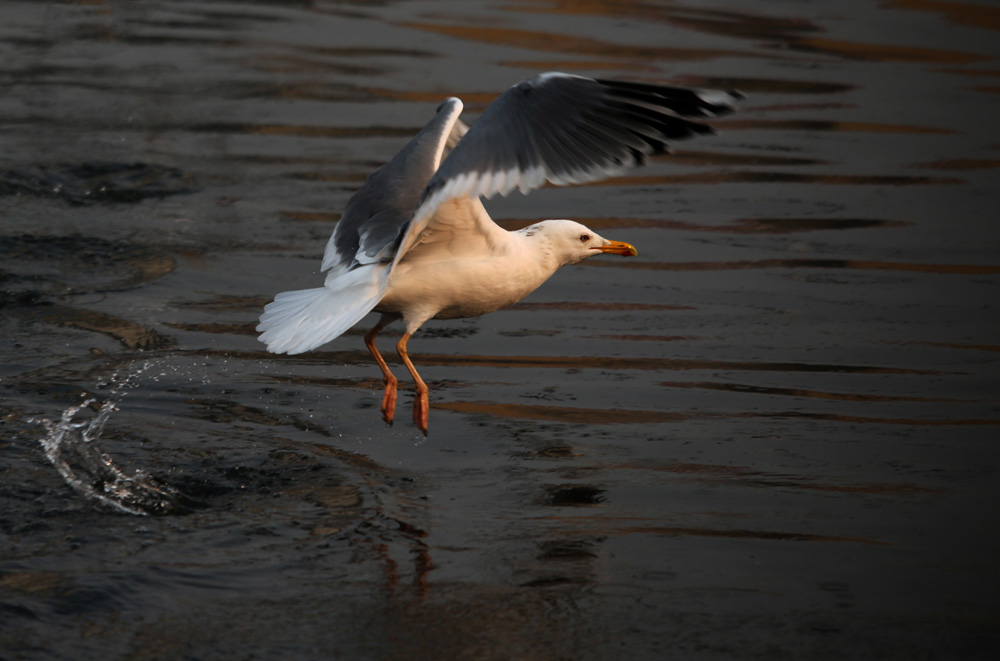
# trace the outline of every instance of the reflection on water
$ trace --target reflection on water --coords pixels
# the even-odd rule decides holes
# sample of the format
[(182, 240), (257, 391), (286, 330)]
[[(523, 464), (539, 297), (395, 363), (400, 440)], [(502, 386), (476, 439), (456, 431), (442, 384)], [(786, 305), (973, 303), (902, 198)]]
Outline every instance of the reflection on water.
[(498, 404), (487, 402), (464, 401), (436, 403), (431, 407), (470, 413), (483, 413), (506, 418), (555, 421), (573, 424), (651, 424), (697, 420), (716, 420), (730, 417), (751, 418), (790, 419), (798, 418), (853, 423), (900, 425), (909, 427), (920, 426), (1000, 426), (1000, 419), (960, 419), (952, 417), (941, 419), (924, 417), (902, 418), (888, 418), (828, 413), (792, 411), (746, 412), (737, 413), (646, 411), (633, 408), (625, 409), (582, 408), (558, 406), (518, 404)]
[[(991, 658), (995, 651), (995, 560), (1000, 544), (988, 513), (997, 501), (997, 249), (995, 225), (997, 10), (985, 2), (858, 1), (837, 9), (819, 0), (728, 3), (522, 0), (450, 2), (9, 2), (0, 29), (3, 142), (0, 158), (0, 468), (0, 649), (10, 658), (199, 657), (483, 658)], [(541, 70), (744, 91), (748, 99), (718, 130), (615, 180), (488, 201), (491, 214), (512, 230), (547, 218), (570, 217), (639, 247), (639, 260), (594, 260), (561, 272), (525, 302), (485, 318), (427, 325), (409, 347), (435, 393), (431, 437), (377, 421), (382, 382), (357, 330), (312, 354), (275, 357), (254, 340), (257, 315), (274, 293), (314, 282), (323, 246), (352, 192), (453, 94), (462, 98), (471, 121), (501, 90)]]
[(142, 163), (131, 164), (99, 162), (86, 162), (78, 165), (60, 166), (38, 165), (26, 168), (4, 170), (0, 171), (0, 195), (28, 195), (60, 199), (75, 205), (103, 203), (133, 203), (152, 197), (162, 197), (193, 191), (194, 184), (190, 177), (185, 176), (177, 169)]
[(844, 269), (896, 271), (943, 274), (987, 275), (1000, 273), (1000, 265), (984, 264), (935, 264), (888, 262), (841, 259), (763, 259), (751, 261), (719, 262), (676, 262), (664, 263), (633, 260), (622, 264), (606, 262), (587, 263), (587, 266), (633, 269), (679, 271), (762, 269)]
[[(752, 218), (736, 219), (724, 225), (704, 225), (696, 223), (672, 220), (641, 218), (585, 218), (577, 217), (578, 221), (595, 230), (630, 228), (645, 228), (742, 234), (777, 234), (829, 230), (847, 230), (886, 227), (895, 227), (908, 224), (902, 221), (896, 221), (860, 218)], [(497, 222), (507, 230), (518, 230), (545, 219), (538, 218), (525, 220), (503, 220)]]

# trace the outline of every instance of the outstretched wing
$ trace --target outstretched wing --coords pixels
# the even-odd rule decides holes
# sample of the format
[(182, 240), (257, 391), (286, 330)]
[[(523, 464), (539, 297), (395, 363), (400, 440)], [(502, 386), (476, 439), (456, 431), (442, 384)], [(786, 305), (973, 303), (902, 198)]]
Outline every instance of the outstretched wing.
[(468, 128), (457, 119), (463, 105), (454, 97), (441, 104), (435, 117), (390, 161), (376, 170), (348, 202), (343, 216), (329, 240), (321, 269), (329, 271), (324, 287), (280, 293), (265, 309), (256, 328), (261, 334), (259, 338), (274, 353), (302, 353), (330, 341), (355, 324), (378, 304), (387, 289), (391, 262), (402, 230), (410, 220), (424, 189), (438, 167), (449, 145), (454, 146)]
[(449, 98), (440, 105), (436, 115), (397, 155), (374, 171), (359, 190), (349, 199), (343, 214), (327, 244), (321, 269), (334, 277), (362, 265), (392, 260), (400, 229), (409, 222), (426, 186), (439, 166), (447, 149), (458, 143), (467, 128), (458, 118), (463, 106), (458, 98)]
[(733, 111), (741, 93), (690, 89), (635, 83), (598, 80), (562, 73), (545, 73), (511, 87), (488, 107), (432, 175), (395, 254), (394, 263), (398, 262), (420, 239), (440, 206), (452, 198), (489, 197), (497, 193), (506, 195), (516, 187), (524, 194), (549, 182), (558, 185), (591, 181), (613, 176), (644, 162), (649, 155), (666, 152), (670, 141), (714, 132), (712, 128), (689, 118), (716, 117)]

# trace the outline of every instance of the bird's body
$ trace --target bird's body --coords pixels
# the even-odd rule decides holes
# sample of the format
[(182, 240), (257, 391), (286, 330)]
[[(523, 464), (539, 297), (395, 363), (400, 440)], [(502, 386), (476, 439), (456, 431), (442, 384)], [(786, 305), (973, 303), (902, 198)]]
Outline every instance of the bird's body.
[(405, 351), (409, 338), (425, 321), (479, 316), (518, 302), (542, 284), (560, 267), (602, 253), (636, 255), (631, 244), (607, 240), (572, 220), (548, 220), (512, 233), (500, 228), (489, 216), (479, 199), (518, 188), (525, 193), (548, 182), (562, 184), (601, 179), (642, 162), (648, 154), (666, 151), (666, 141), (712, 131), (686, 116), (711, 116), (731, 111), (738, 94), (604, 81), (551, 72), (516, 85), (493, 102), (470, 129), (459, 118), (463, 103), (454, 97), (442, 103), (435, 117), (390, 161), (376, 170), (350, 201), (327, 246), (322, 267), (328, 273), (324, 287), (279, 294), (261, 316), (260, 339), (274, 353), (302, 353), (336, 338), (373, 309), (383, 315), (364, 340), (383, 372), (386, 386), (382, 409), (385, 420), (392, 422), (396, 396), (396, 380), (374, 345), (375, 335), (390, 322), (401, 318), (407, 328), (396, 348), (418, 387), (413, 419), (427, 433), (428, 391)]
[[(405, 256), (395, 268), (394, 276), (384, 297), (376, 307), (376, 311), (401, 314), (411, 332), (428, 319), (449, 319), (479, 316), (508, 306), (522, 299), (539, 287), (564, 263), (552, 248), (549, 241), (537, 231), (525, 230), (510, 232), (500, 229), (500, 235), (483, 250), (470, 254), (454, 254), (432, 259), (421, 259), (419, 249), (413, 259)], [(571, 223), (574, 237), (590, 232), (583, 225), (569, 221), (553, 221)]]

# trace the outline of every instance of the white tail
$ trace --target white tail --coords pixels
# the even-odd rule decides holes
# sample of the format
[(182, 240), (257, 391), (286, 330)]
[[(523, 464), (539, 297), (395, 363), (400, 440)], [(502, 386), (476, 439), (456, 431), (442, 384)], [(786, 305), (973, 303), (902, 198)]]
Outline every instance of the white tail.
[(324, 287), (279, 293), (265, 308), (256, 330), (262, 333), (258, 339), (267, 345), (268, 352), (296, 354), (310, 350), (336, 338), (364, 317), (382, 299), (388, 279), (388, 264), (363, 266), (329, 279)]

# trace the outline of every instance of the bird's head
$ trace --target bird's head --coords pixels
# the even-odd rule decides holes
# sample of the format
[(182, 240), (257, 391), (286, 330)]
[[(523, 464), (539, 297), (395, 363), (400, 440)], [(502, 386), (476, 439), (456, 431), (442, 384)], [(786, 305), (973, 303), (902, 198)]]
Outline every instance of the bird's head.
[(528, 236), (540, 235), (539, 238), (543, 238), (554, 255), (562, 265), (577, 263), (589, 257), (605, 253), (627, 256), (637, 256), (637, 250), (629, 243), (605, 239), (592, 230), (576, 221), (561, 219), (543, 221), (522, 230)]

